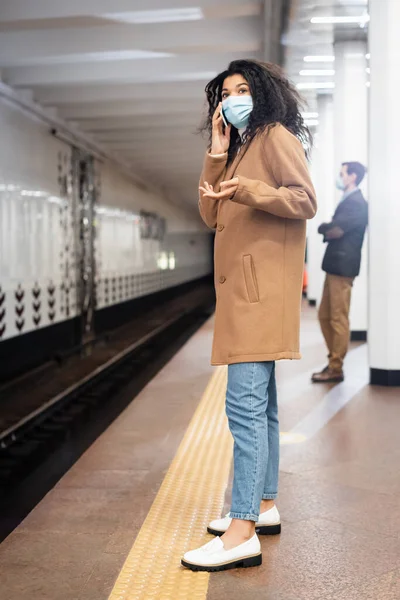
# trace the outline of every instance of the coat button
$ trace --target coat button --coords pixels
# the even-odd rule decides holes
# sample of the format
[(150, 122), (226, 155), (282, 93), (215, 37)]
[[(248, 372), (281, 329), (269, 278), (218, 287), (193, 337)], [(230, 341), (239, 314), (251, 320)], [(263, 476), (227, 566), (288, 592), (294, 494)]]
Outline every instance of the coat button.
[(219, 230), (217, 231), (222, 231), (224, 229), (224, 225), (220, 224), (219, 224), (217, 228)]
[(219, 281), (222, 285), (226, 280), (226, 278), (224, 276), (220, 276), (219, 279)]

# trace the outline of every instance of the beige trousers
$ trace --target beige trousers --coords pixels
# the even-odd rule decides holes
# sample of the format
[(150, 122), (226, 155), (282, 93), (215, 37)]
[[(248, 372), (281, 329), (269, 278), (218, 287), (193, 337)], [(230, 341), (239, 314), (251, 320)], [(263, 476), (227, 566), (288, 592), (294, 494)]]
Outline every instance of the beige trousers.
[(344, 359), (347, 353), (350, 336), (349, 311), (350, 311), (351, 294), (354, 278), (338, 276), (327, 274), (326, 276), (321, 304), (319, 310), (319, 318), (321, 329), (325, 339), (329, 352), (329, 367), (335, 371), (342, 371)]

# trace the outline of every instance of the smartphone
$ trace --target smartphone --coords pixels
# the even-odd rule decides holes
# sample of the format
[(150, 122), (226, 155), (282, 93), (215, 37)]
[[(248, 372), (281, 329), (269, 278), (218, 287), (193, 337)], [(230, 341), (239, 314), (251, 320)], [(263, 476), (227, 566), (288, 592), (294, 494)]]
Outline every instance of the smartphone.
[(220, 112), (223, 122), (226, 128), (227, 126), (228, 128), (228, 123), (225, 117), (223, 109), (221, 107), (221, 112)]

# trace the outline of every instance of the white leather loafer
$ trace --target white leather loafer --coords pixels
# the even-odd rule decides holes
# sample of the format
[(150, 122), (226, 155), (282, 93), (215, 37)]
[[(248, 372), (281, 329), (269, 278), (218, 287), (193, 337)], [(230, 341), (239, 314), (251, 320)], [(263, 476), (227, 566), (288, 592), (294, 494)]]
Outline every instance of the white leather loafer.
[[(258, 522), (256, 524), (256, 533), (262, 535), (275, 535), (281, 533), (280, 513), (275, 505), (274, 507), (265, 512), (260, 514)], [(208, 533), (218, 536), (223, 535), (229, 527), (232, 521), (228, 513), (224, 518), (212, 521), (207, 528)]]
[(195, 550), (185, 553), (181, 563), (184, 567), (191, 569), (193, 571), (206, 571), (210, 572), (221, 571), (241, 567), (243, 568), (262, 565), (262, 561), (261, 546), (256, 533), (251, 539), (240, 545), (230, 550), (225, 550), (222, 540), (218, 537), (205, 545)]

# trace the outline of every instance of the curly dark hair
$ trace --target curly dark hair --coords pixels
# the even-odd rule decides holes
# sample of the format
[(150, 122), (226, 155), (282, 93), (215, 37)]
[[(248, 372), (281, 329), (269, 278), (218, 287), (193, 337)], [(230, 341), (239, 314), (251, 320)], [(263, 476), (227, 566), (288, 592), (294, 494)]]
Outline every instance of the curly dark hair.
[[(200, 128), (202, 132), (208, 133), (210, 147), (212, 135), (212, 119), (215, 111), (222, 98), (221, 94), (224, 80), (230, 76), (238, 74), (242, 75), (249, 85), (251, 95), (253, 99), (253, 109), (250, 115), (250, 119), (243, 138), (243, 143), (250, 143), (255, 136), (278, 123), (282, 124), (302, 142), (306, 149), (307, 157), (312, 146), (312, 136), (302, 117), (300, 110), (305, 103), (295, 88), (285, 76), (281, 68), (274, 64), (245, 59), (247, 60), (235, 60), (229, 64), (228, 69), (224, 71), (207, 84), (205, 90), (208, 102), (208, 114)], [(228, 157), (230, 163), (234, 157), (242, 141), (236, 128), (232, 127)]]

